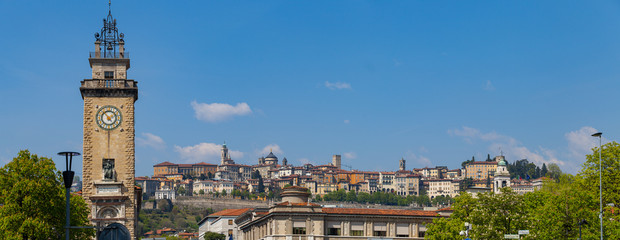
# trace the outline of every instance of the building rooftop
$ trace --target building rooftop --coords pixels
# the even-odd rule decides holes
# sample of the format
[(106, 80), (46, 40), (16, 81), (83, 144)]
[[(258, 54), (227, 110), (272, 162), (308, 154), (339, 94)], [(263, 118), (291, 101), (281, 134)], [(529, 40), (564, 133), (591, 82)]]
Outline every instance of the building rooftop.
[(332, 214), (340, 214), (363, 215), (380, 215), (401, 216), (437, 216), (438, 213), (435, 211), (409, 210), (382, 209), (351, 208), (322, 208), (323, 213)]
[(224, 216), (238, 216), (248, 211), (255, 210), (252, 208), (245, 208), (241, 209), (228, 209), (217, 212), (209, 215), (209, 217)]

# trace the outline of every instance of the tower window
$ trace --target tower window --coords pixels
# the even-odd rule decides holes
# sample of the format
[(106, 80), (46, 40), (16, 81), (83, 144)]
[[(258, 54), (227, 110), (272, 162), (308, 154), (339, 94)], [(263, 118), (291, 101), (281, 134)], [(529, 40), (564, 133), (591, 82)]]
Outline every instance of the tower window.
[(114, 72), (112, 71), (105, 71), (104, 74), (104, 78), (109, 79), (115, 78), (114, 77)]

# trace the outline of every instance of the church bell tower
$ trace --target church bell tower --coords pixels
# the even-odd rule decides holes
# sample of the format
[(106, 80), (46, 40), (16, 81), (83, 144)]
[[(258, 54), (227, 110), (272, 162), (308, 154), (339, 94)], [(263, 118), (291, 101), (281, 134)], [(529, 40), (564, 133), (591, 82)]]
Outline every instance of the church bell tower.
[(136, 239), (137, 223), (141, 194), (135, 187), (135, 153), (134, 104), (138, 97), (137, 81), (127, 78), (127, 71), (130, 67), (130, 61), (129, 56), (124, 47), (124, 34), (118, 32), (116, 21), (109, 10), (107, 18), (103, 20), (103, 26), (99, 32), (95, 33), (94, 52), (90, 52), (89, 61), (92, 72), (92, 78), (81, 81), (80, 91), (84, 102), (83, 125), (83, 197), (87, 203), (90, 210), (89, 218), (92, 224), (98, 227), (98, 234), (107, 227), (123, 233), (123, 239)]

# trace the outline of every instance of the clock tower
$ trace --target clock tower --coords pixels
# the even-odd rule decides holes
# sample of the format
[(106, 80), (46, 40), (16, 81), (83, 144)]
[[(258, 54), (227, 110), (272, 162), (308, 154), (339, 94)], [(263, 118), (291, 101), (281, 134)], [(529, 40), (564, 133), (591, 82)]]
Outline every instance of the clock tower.
[(84, 103), (83, 128), (83, 197), (87, 203), (90, 210), (89, 218), (92, 224), (98, 227), (98, 236), (106, 233), (106, 227), (120, 233), (128, 239), (136, 239), (137, 218), (140, 204), (141, 192), (136, 189), (134, 180), (135, 176), (135, 155), (134, 104), (138, 97), (137, 81), (127, 78), (127, 71), (130, 67), (130, 61), (129, 56), (124, 47), (124, 34), (118, 32), (116, 21), (109, 10), (107, 18), (103, 20), (103, 26), (100, 32), (95, 33), (94, 52), (90, 52), (89, 61), (92, 72), (92, 78), (82, 80), (80, 90)]

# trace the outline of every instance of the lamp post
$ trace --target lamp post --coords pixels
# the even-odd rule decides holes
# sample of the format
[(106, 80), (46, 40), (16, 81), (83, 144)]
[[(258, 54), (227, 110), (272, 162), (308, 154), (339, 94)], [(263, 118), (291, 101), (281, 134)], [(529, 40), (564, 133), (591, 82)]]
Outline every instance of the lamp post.
[(582, 227), (582, 225), (586, 224), (587, 226), (588, 222), (584, 219), (583, 219), (578, 222), (579, 228), (579, 239), (577, 240), (581, 240), (582, 234), (581, 235), (582, 231), (581, 233)]
[(600, 138), (599, 139), (599, 181), (600, 209), (599, 216), (600, 222), (600, 239), (603, 240), (603, 219), (602, 198), (602, 132), (598, 132), (591, 135), (591, 136)]
[(72, 160), (72, 156), (78, 156), (81, 154), (77, 152), (59, 152), (58, 155), (65, 156), (66, 160), (66, 171), (63, 171), (63, 179), (66, 190), (66, 221), (65, 230), (66, 240), (70, 239), (69, 233), (70, 235), (70, 189), (73, 182), (73, 178), (75, 173), (71, 170)]

